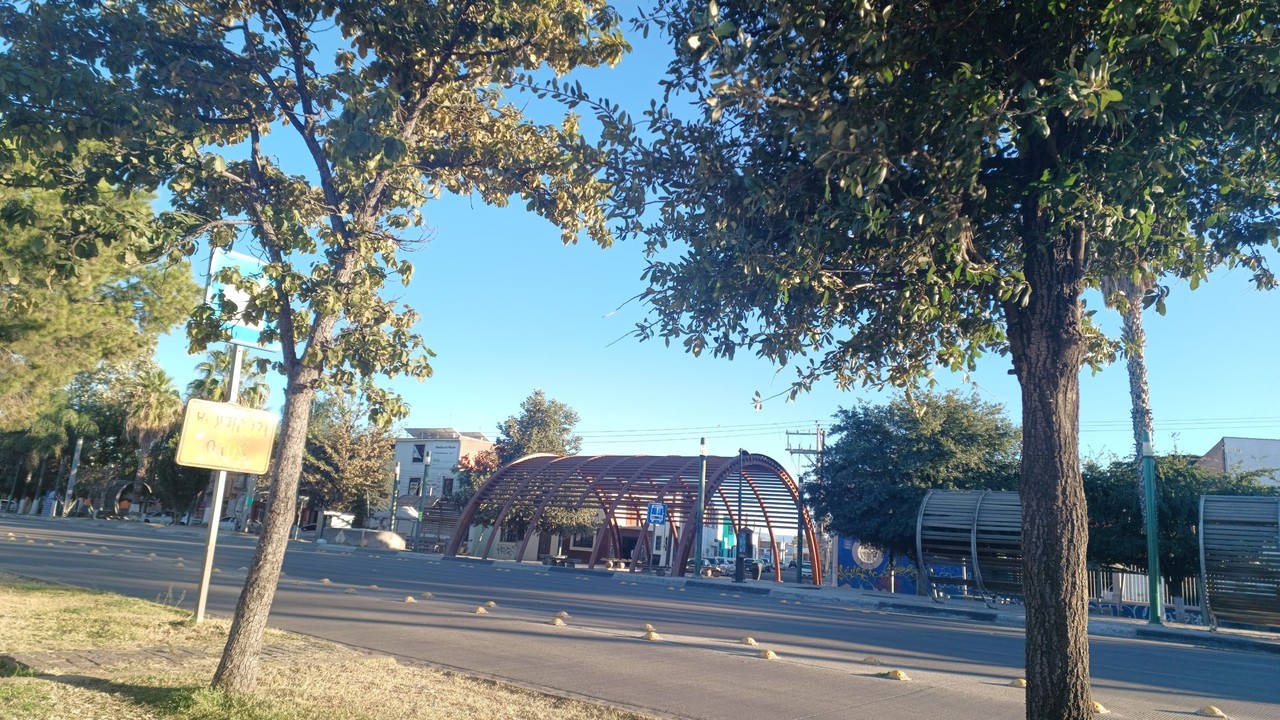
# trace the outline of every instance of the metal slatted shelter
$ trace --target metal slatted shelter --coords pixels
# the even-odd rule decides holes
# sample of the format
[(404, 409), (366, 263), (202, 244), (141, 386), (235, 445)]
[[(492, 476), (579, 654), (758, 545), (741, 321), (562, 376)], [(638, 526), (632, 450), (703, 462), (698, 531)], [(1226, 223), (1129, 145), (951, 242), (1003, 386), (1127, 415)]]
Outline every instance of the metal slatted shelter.
[(1234, 496), (1209, 496), (1201, 496), (1199, 530), (1201, 569), (1201, 598), (1213, 626), (1220, 620), (1249, 624), (1280, 627), (1280, 497)]
[[(537, 533), (538, 520), (548, 508), (573, 510), (595, 507), (603, 511), (606, 523), (600, 534), (616, 548), (621, 547), (619, 515), (642, 517), (641, 536), (647, 542), (649, 527), (645, 511), (651, 502), (665, 503), (676, 549), (672, 564), (674, 574), (683, 575), (698, 535), (693, 529), (700, 471), (700, 456), (588, 455), (568, 456), (540, 454), (526, 456), (500, 469), (477, 490), (463, 511), (445, 554), (457, 555), (471, 525), (481, 516), (493, 516), (493, 530), (477, 554), (488, 559), (503, 522), (516, 507), (531, 514), (515, 557), (521, 559)], [(707, 455), (704, 518), (712, 517), (710, 510), (724, 515), (734, 527), (763, 528), (776, 547), (778, 531), (802, 530), (813, 569), (813, 584), (822, 584), (822, 570), (811, 515), (803, 503), (798, 485), (780, 464), (768, 456), (750, 453), (725, 457)], [(595, 543), (589, 564), (597, 563), (603, 543)], [(781, 567), (775, 567), (775, 577), (781, 581)], [(740, 518), (738, 511), (739, 492), (742, 498)]]
[[(978, 593), (1008, 596), (1022, 594), (1023, 580), (1021, 536), (1021, 507), (1018, 493), (993, 491), (970, 492), (929, 490), (922, 501), (917, 522), (917, 555), (921, 576), (930, 588), (939, 584), (969, 587)], [(952, 577), (939, 574), (940, 567), (958, 566), (966, 570), (961, 577)]]

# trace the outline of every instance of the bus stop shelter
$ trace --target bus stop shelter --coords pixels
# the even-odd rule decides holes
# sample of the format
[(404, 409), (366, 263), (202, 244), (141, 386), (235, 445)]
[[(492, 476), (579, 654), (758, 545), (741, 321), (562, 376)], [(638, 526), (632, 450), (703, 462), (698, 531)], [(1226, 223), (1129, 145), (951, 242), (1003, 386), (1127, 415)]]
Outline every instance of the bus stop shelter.
[[(526, 456), (500, 469), (478, 489), (462, 513), (445, 553), (456, 557), (470, 527), (480, 518), (491, 519), (494, 531), (469, 554), (488, 559), (503, 522), (516, 506), (533, 507), (515, 558), (523, 558), (537, 531), (539, 517), (550, 508), (572, 509), (597, 508), (605, 519), (601, 531), (618, 548), (622, 547), (620, 518), (639, 518), (643, 539), (651, 528), (646, 513), (649, 503), (665, 504), (675, 549), (671, 564), (673, 575), (684, 575), (695, 550), (698, 487), (701, 472), (700, 456), (590, 455), (565, 456), (540, 454)], [(780, 532), (799, 533), (813, 566), (813, 584), (822, 584), (822, 570), (811, 516), (804, 505), (798, 485), (782, 466), (767, 455), (744, 453), (732, 456), (707, 456), (703, 518), (724, 517), (735, 528), (754, 528), (777, 547)], [(605, 543), (595, 543), (589, 563), (594, 567)], [(775, 561), (775, 578), (781, 581), (781, 569)]]

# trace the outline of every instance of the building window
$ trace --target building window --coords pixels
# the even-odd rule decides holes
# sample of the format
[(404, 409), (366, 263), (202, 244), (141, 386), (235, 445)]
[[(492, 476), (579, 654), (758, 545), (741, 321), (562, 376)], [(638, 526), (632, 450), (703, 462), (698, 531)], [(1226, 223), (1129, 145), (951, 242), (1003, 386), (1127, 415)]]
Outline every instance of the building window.
[(454, 491), (454, 478), (450, 477), (444, 477), (442, 481), (442, 497), (448, 497), (452, 495)]
[(592, 549), (594, 545), (594, 533), (588, 532), (579, 534), (572, 535), (570, 546), (574, 549)]
[(407, 495), (416, 496), (419, 494), (421, 483), (421, 478), (410, 478)]
[(415, 444), (413, 447), (413, 452), (411, 462), (413, 463), (420, 464), (424, 462), (426, 444)]
[(510, 526), (504, 524), (501, 534), (500, 541), (509, 543), (521, 541), (523, 536), (518, 527)]

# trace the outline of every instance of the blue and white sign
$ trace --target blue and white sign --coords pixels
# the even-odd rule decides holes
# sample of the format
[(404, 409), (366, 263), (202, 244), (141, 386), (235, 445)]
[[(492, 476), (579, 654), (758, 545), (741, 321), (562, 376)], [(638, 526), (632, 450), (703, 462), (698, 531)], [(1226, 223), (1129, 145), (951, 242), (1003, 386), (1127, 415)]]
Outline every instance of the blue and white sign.
[(662, 525), (667, 523), (667, 505), (655, 502), (648, 505), (648, 524), (653, 525)]
[[(249, 295), (238, 287), (217, 280), (217, 276), (223, 269), (236, 268), (242, 278), (251, 280), (259, 285), (266, 285), (268, 281), (263, 270), (264, 262), (251, 256), (215, 248), (212, 253), (205, 301), (217, 309), (217, 300), (220, 293), (243, 311), (249, 300)], [(230, 327), (230, 342), (272, 352), (280, 352), (279, 342), (264, 344), (260, 336), (263, 328), (261, 323), (251, 324), (244, 320), (241, 313), (223, 318), (222, 322)]]

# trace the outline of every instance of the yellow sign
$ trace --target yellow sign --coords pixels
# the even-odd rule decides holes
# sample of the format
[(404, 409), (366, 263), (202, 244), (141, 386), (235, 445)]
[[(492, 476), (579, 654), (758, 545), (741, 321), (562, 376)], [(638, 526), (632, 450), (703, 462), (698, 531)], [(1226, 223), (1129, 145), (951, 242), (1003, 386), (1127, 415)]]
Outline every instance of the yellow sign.
[(175, 463), (180, 465), (263, 475), (269, 466), (277, 422), (276, 416), (271, 412), (252, 409), (233, 404), (191, 399), (187, 405)]

